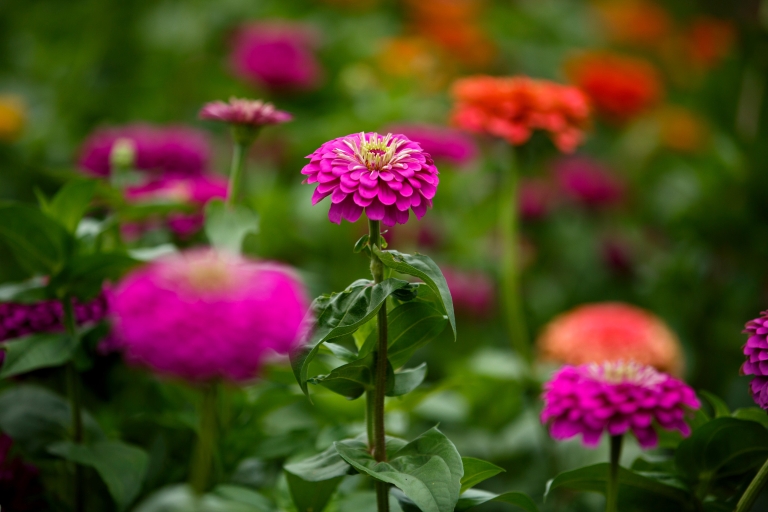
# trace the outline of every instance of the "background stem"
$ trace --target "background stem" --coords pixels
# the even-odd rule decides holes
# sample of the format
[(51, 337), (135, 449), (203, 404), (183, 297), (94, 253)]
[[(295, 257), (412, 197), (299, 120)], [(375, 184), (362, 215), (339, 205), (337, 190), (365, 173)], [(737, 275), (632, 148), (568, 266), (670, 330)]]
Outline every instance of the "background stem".
[(241, 193), (245, 162), (245, 158), (247, 150), (247, 146), (241, 142), (235, 141), (234, 145), (232, 162), (231, 166), (227, 198), (226, 204), (231, 206), (238, 203)]
[[(74, 443), (82, 445), (83, 439), (82, 408), (79, 377), (77, 369), (73, 361), (69, 361), (66, 368), (67, 382), (72, 419), (72, 435)], [(84, 493), (83, 468), (75, 462), (73, 478), (73, 508), (75, 512), (82, 512), (84, 508)], [(62, 302), (64, 317), (64, 324), (67, 334), (74, 338), (79, 345), (77, 327), (71, 297), (65, 297)]]
[(606, 512), (617, 512), (618, 495), (619, 485), (618, 479), (619, 463), (621, 453), (623, 436), (619, 435), (617, 436), (611, 436), (610, 443), (610, 459), (609, 474), (607, 483), (606, 502)]
[(753, 505), (768, 481), (768, 461), (767, 459), (742, 496), (737, 505), (736, 512), (748, 512), (752, 509)]
[[(387, 306), (386, 301), (379, 310), (377, 324), (378, 336), (375, 367), (375, 383), (373, 413), (374, 419), (373, 423), (374, 437), (374, 457), (376, 461), (385, 461), (386, 457), (384, 413), (385, 409), (385, 399), (387, 372), (387, 350), (388, 346), (387, 323)], [(377, 497), (378, 512), (388, 512), (389, 508), (388, 499), (388, 484), (376, 480), (375, 485)], [(371, 270), (375, 283), (383, 282), (384, 272), (384, 266), (377, 256), (371, 251)], [(369, 220), (369, 243), (381, 249), (380, 221)]]
[(191, 470), (190, 483), (196, 494), (203, 495), (209, 486), (216, 441), (216, 402), (217, 386), (213, 383), (207, 383), (202, 390), (202, 400), (200, 412), (200, 430), (198, 434), (198, 440)]
[(368, 447), (372, 450), (374, 446), (374, 400), (375, 400), (373, 391), (366, 391), (365, 395), (366, 403), (366, 427), (368, 442)]
[(512, 347), (525, 362), (530, 362), (532, 355), (529, 343), (526, 323), (522, 307), (522, 302), (519, 279), (520, 264), (518, 238), (518, 169), (512, 152), (510, 169), (502, 173), (499, 194), (498, 226), (501, 246), (500, 268), (501, 292), (501, 301), (504, 313), (505, 323)]

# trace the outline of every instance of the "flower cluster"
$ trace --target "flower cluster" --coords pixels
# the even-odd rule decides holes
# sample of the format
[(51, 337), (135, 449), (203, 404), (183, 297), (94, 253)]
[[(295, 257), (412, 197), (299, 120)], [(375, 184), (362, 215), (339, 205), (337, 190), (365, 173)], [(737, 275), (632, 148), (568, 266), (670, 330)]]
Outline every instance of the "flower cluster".
[(134, 149), (134, 158), (133, 167), (138, 170), (147, 172), (155, 176), (187, 177), (202, 174), (207, 170), (210, 153), (209, 144), (205, 133), (185, 127), (159, 127), (143, 124), (135, 124), (121, 127), (98, 130), (87, 138), (80, 150), (79, 165), (86, 172), (99, 176), (109, 176), (111, 172), (111, 163), (110, 158), (114, 145), (121, 141), (130, 141)]
[[(57, 300), (48, 300), (35, 303), (0, 303), (0, 341), (22, 337), (33, 333), (55, 331), (64, 329), (63, 318), (64, 314), (61, 302)], [(91, 301), (83, 303), (76, 300), (72, 303), (76, 322), (79, 325), (98, 322), (107, 315), (108, 305), (107, 294), (103, 293)]]
[(456, 165), (465, 165), (475, 159), (478, 153), (477, 146), (472, 138), (459, 130), (426, 124), (399, 124), (386, 127), (390, 133), (399, 133), (420, 144), (423, 150), (439, 161), (443, 160)]
[(256, 376), (268, 351), (286, 353), (295, 348), (300, 341), (300, 328), (309, 304), (304, 288), (292, 269), (281, 264), (251, 261), (238, 256), (206, 250), (193, 250), (157, 260), (129, 274), (115, 290), (112, 302), (112, 315), (116, 340), (131, 363), (150, 367), (159, 373), (195, 381), (225, 380), (244, 381)]
[(560, 441), (581, 434), (585, 446), (597, 446), (604, 431), (614, 436), (632, 431), (642, 448), (652, 448), (658, 444), (658, 435), (654, 428), (654, 423), (666, 430), (676, 430), (686, 437), (691, 431), (685, 420), (687, 410), (700, 408), (700, 404), (693, 390), (683, 382), (650, 367), (633, 362), (618, 361), (576, 366), (564, 366), (544, 386), (544, 408), (541, 414), (542, 423), (549, 424), (551, 436)]
[(755, 376), (750, 383), (750, 392), (755, 402), (762, 408), (768, 410), (768, 311), (762, 311), (760, 317), (746, 323), (744, 332), (750, 336), (743, 348), (744, 355), (748, 357), (741, 369), (743, 374)]
[(631, 360), (679, 376), (684, 364), (680, 343), (672, 331), (658, 317), (638, 307), (616, 302), (605, 302), (580, 306), (553, 319), (544, 329), (536, 342), (541, 360), (574, 365), (620, 360)]
[(557, 147), (564, 152), (571, 152), (582, 142), (590, 111), (587, 98), (579, 89), (543, 80), (536, 80), (526, 77), (508, 77), (474, 76), (455, 81), (452, 92), (456, 102), (452, 117), (453, 123), (465, 130), (501, 137), (514, 145), (521, 145), (528, 141), (535, 129), (547, 132)]
[(251, 100), (232, 97), (228, 102), (217, 101), (205, 104), (199, 114), (199, 119), (212, 120), (255, 127), (259, 127), (264, 125), (284, 123), (292, 119), (291, 114), (276, 109), (273, 104), (259, 100)]
[(285, 22), (261, 22), (246, 25), (240, 28), (233, 38), (230, 59), (230, 66), (237, 77), (258, 87), (262, 87), (272, 90), (278, 90), (287, 88), (304, 90), (313, 89), (318, 86), (321, 78), (321, 68), (314, 54), (317, 38), (315, 32), (305, 25)]
[(438, 171), (429, 153), (425, 152), (418, 143), (401, 134), (388, 134), (384, 136), (368, 132), (337, 138), (325, 143), (307, 157), (311, 161), (302, 170), (302, 174), (309, 176), (304, 183), (317, 183), (312, 200), (313, 205), (330, 195), (332, 203), (329, 212), (329, 219), (338, 225), (344, 219), (355, 223), (364, 210), (369, 219), (383, 221), (385, 225), (406, 224), (411, 209), (419, 220), (431, 205), (439, 182)]
[(646, 111), (660, 101), (662, 94), (662, 84), (657, 71), (648, 61), (609, 52), (595, 51), (582, 54), (572, 58), (566, 64), (566, 71), (571, 80), (587, 94), (592, 102), (596, 111), (609, 120), (620, 122), (626, 121)]

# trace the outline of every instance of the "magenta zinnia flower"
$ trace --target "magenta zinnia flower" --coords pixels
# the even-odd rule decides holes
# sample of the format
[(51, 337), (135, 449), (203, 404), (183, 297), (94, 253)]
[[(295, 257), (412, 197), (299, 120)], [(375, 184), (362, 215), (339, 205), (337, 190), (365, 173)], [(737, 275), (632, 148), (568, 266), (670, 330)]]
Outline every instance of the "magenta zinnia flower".
[(606, 206), (618, 203), (623, 199), (625, 188), (624, 184), (615, 173), (594, 160), (583, 157), (563, 158), (555, 164), (554, 171), (559, 185), (565, 194), (575, 201), (590, 207)]
[(202, 132), (184, 127), (156, 127), (144, 124), (135, 124), (114, 128), (100, 129), (88, 137), (81, 147), (79, 164), (86, 172), (100, 176), (108, 176), (111, 170), (110, 155), (116, 142), (120, 140), (130, 140), (135, 150), (134, 167), (139, 170), (165, 176), (189, 176), (202, 174), (207, 168), (210, 151), (207, 136)]
[(443, 127), (424, 124), (415, 124), (411, 125), (403, 124), (388, 127), (388, 131), (403, 134), (413, 141), (418, 142), (424, 150), (428, 152), (434, 159), (441, 159), (459, 166), (465, 165), (474, 159), (478, 152), (477, 147), (472, 137), (457, 129)]
[(273, 104), (258, 100), (240, 99), (233, 97), (228, 102), (218, 101), (205, 104), (199, 113), (199, 119), (213, 120), (256, 127), (271, 124), (277, 124), (292, 120), (291, 114), (276, 109)]
[(292, 269), (282, 264), (251, 261), (235, 255), (218, 253), (211, 250), (193, 250), (157, 260), (129, 274), (115, 290), (112, 307), (116, 338), (131, 363), (147, 366), (159, 373), (195, 381), (224, 380), (243, 381), (256, 377), (266, 354), (271, 350), (286, 354), (300, 343), (300, 326), (309, 306), (305, 289)]
[(613, 436), (632, 431), (642, 448), (651, 448), (657, 445), (658, 439), (653, 423), (666, 430), (676, 430), (686, 437), (691, 431), (685, 420), (687, 410), (700, 408), (700, 404), (693, 390), (683, 382), (650, 367), (633, 362), (619, 361), (562, 367), (544, 387), (544, 408), (541, 414), (542, 423), (549, 423), (551, 436), (560, 441), (581, 434), (584, 445), (592, 447), (597, 446), (603, 433), (607, 432)]
[(332, 203), (329, 213), (329, 219), (338, 225), (344, 219), (353, 222), (357, 221), (364, 210), (369, 219), (382, 221), (389, 226), (407, 223), (410, 208), (420, 220), (431, 205), (439, 182), (437, 169), (429, 153), (425, 152), (419, 144), (400, 134), (384, 136), (370, 132), (345, 136), (327, 142), (309, 156), (310, 162), (301, 171), (309, 177), (303, 183), (318, 183), (312, 198), (313, 205), (330, 195)]
[(749, 334), (749, 338), (743, 348), (743, 353), (747, 358), (742, 367), (742, 374), (755, 376), (750, 383), (750, 392), (754, 401), (763, 409), (768, 410), (768, 311), (762, 311), (760, 317), (746, 323), (744, 333)]
[(465, 271), (442, 265), (441, 269), (451, 294), (456, 311), (478, 319), (491, 318), (495, 308), (495, 291), (493, 281), (484, 273), (480, 271)]

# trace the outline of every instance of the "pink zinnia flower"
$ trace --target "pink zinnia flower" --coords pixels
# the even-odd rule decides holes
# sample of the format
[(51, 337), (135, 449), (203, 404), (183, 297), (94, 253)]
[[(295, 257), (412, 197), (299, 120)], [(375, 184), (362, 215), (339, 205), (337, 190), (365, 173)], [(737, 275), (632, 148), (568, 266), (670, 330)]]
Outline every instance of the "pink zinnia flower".
[(623, 199), (625, 187), (623, 183), (616, 174), (599, 163), (591, 159), (583, 157), (572, 157), (562, 159), (555, 163), (553, 169), (559, 186), (565, 194), (575, 201), (590, 207), (597, 207), (610, 205), (618, 203)]
[(239, 99), (231, 96), (229, 102), (217, 101), (205, 104), (199, 113), (199, 119), (220, 121), (235, 124), (239, 124), (258, 127), (265, 125), (283, 123), (292, 120), (291, 114), (276, 109), (273, 104), (259, 100)]
[(370, 132), (345, 136), (327, 142), (309, 156), (310, 162), (301, 171), (309, 177), (303, 183), (318, 183), (312, 198), (313, 205), (330, 195), (332, 203), (329, 213), (329, 219), (338, 225), (344, 219), (353, 222), (357, 221), (364, 210), (369, 219), (383, 221), (385, 225), (406, 224), (410, 208), (420, 220), (431, 205), (439, 182), (437, 169), (429, 153), (425, 152), (419, 144), (400, 134), (384, 136)]
[(518, 195), (518, 208), (520, 216), (524, 220), (537, 220), (542, 218), (549, 214), (552, 208), (555, 197), (553, 186), (548, 181), (538, 178), (524, 178), (520, 180)]
[(320, 82), (321, 69), (313, 51), (316, 44), (316, 33), (305, 25), (285, 22), (266, 22), (246, 25), (239, 29), (233, 40), (230, 64), (236, 76), (255, 85), (273, 90), (288, 88), (306, 90), (315, 88)]
[(129, 362), (147, 366), (159, 373), (197, 381), (220, 379), (243, 382), (256, 376), (268, 351), (286, 353), (297, 347), (300, 340), (300, 327), (309, 304), (305, 289), (292, 269), (282, 264), (251, 261), (235, 255), (218, 253), (211, 250), (193, 250), (158, 260), (129, 274), (115, 290), (112, 306), (115, 334)]
[(422, 124), (403, 125), (388, 126), (388, 132), (404, 134), (411, 140), (419, 143), (424, 150), (437, 160), (443, 159), (448, 162), (461, 166), (466, 164), (476, 158), (478, 151), (475, 141), (460, 130), (438, 126)]
[(597, 446), (604, 431), (613, 436), (632, 431), (642, 448), (651, 448), (657, 446), (658, 438), (653, 423), (666, 430), (677, 430), (684, 436), (690, 435), (690, 428), (685, 420), (688, 409), (698, 409), (700, 404), (693, 390), (683, 382), (650, 367), (633, 362), (618, 361), (578, 366), (564, 366), (544, 386), (544, 408), (541, 414), (541, 421), (549, 426), (552, 437), (560, 441), (581, 434), (583, 443), (591, 448)]
[(741, 369), (743, 374), (755, 376), (750, 383), (750, 393), (753, 399), (761, 408), (768, 410), (768, 311), (762, 311), (759, 318), (747, 322), (743, 332), (750, 335), (742, 351), (747, 358)]
[[(191, 213), (171, 213), (168, 217), (168, 225), (173, 232), (181, 236), (188, 236), (197, 232), (203, 227), (204, 221), (202, 209), (209, 200), (216, 198), (226, 199), (228, 187), (226, 179), (212, 175), (205, 175), (191, 178), (168, 178), (156, 180), (139, 186), (129, 187), (126, 191), (126, 197), (130, 202), (139, 203), (153, 201), (168, 201), (191, 204), (196, 207), (196, 211)], [(128, 225), (128, 230), (134, 234), (138, 234), (142, 231), (141, 226), (135, 225)]]
[(86, 172), (100, 176), (108, 176), (111, 170), (110, 157), (114, 144), (122, 139), (131, 141), (135, 150), (134, 165), (136, 169), (166, 176), (189, 176), (202, 174), (208, 165), (210, 150), (207, 136), (202, 132), (184, 127), (154, 127), (143, 123), (114, 128), (100, 129), (89, 136), (83, 144), (80, 151), (79, 164)]
[(492, 280), (485, 273), (478, 271), (463, 271), (442, 265), (441, 269), (449, 288), (457, 313), (463, 313), (468, 316), (480, 319), (489, 318), (493, 314), (495, 307), (495, 288)]

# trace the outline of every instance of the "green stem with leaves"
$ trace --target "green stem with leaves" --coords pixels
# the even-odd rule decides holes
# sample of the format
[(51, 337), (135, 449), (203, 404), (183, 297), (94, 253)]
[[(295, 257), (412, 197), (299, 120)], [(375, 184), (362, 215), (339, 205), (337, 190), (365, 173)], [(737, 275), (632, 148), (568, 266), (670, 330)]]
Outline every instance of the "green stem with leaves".
[(201, 495), (208, 491), (216, 446), (217, 417), (216, 408), (217, 385), (213, 383), (208, 383), (203, 386), (200, 413), (200, 421), (197, 444), (193, 460), (190, 477), (190, 484), (196, 494)]
[(498, 214), (498, 226), (501, 246), (500, 269), (501, 291), (501, 300), (504, 312), (503, 316), (512, 347), (525, 361), (530, 362), (532, 356), (522, 304), (519, 273), (520, 267), (518, 236), (518, 201), (519, 193), (518, 188), (519, 176), (514, 153), (512, 153), (510, 170), (503, 171), (499, 189)]
[[(75, 444), (83, 444), (82, 402), (80, 388), (80, 381), (78, 372), (74, 362), (70, 361), (67, 365), (66, 370), (72, 420), (72, 437)], [(84, 493), (83, 468), (75, 462), (73, 478), (73, 511), (80, 512), (84, 511)], [(78, 332), (72, 302), (72, 298), (67, 296), (62, 301), (64, 316), (64, 324), (67, 334), (76, 340), (75, 345), (79, 345)]]
[[(387, 306), (385, 300), (378, 312), (377, 321), (377, 329), (378, 333), (375, 366), (375, 380), (373, 407), (373, 439), (374, 457), (377, 462), (386, 461), (386, 444), (384, 419), (387, 372), (387, 354), (388, 344), (387, 321)], [(377, 480), (375, 484), (377, 498), (378, 512), (389, 512), (388, 493), (388, 484)], [(375, 283), (381, 283), (384, 278), (384, 265), (372, 250), (370, 267)], [(381, 248), (381, 232), (380, 221), (369, 220), (369, 245)]]
[(760, 469), (737, 504), (736, 511), (734, 512), (748, 512), (752, 510), (754, 503), (768, 482), (768, 460), (767, 460)]
[(617, 512), (619, 484), (619, 464), (622, 447), (623, 435), (618, 435), (610, 437), (610, 456), (609, 473), (607, 482), (606, 499), (606, 512)]

